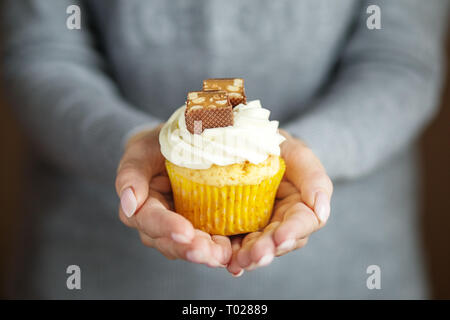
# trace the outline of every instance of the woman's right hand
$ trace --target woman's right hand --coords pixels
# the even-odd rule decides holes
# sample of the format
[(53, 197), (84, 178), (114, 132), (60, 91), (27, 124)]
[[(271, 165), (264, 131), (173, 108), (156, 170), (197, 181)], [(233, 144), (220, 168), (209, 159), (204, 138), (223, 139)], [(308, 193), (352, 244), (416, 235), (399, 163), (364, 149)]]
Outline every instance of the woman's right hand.
[(229, 238), (224, 236), (212, 236), (200, 230), (194, 228), (188, 220), (174, 211), (172, 193), (169, 179), (165, 169), (164, 158), (160, 151), (159, 134), (162, 125), (154, 129), (136, 134), (128, 140), (125, 150), (117, 171), (116, 184), (116, 191), (120, 198), (119, 215), (121, 221), (129, 227), (136, 228), (144, 245), (157, 249), (165, 256), (170, 259), (184, 259), (191, 262), (203, 264), (213, 267), (225, 267), (231, 258), (231, 246)]

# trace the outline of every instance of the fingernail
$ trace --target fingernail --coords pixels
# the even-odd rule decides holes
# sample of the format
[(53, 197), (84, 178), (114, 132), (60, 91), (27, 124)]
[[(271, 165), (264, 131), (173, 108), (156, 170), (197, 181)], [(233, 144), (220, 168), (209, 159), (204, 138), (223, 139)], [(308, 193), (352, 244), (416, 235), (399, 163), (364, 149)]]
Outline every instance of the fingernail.
[(321, 222), (326, 222), (330, 214), (330, 201), (327, 195), (323, 192), (318, 192), (316, 196), (315, 202), (314, 209), (315, 212)]
[(135, 212), (137, 207), (137, 201), (135, 196), (130, 186), (122, 192), (120, 199), (121, 206), (124, 213), (128, 218), (132, 216)]
[(274, 255), (270, 253), (265, 255), (258, 261), (257, 266), (260, 267), (265, 266), (269, 264), (273, 261), (274, 257)]
[(201, 251), (195, 250), (193, 251), (188, 251), (186, 255), (188, 260), (192, 262), (198, 262), (196, 263), (202, 262), (203, 258), (203, 253)]
[(277, 247), (277, 254), (280, 254), (292, 250), (295, 244), (295, 239), (289, 239), (287, 240), (286, 240), (279, 245)]
[(174, 241), (183, 244), (187, 244), (191, 242), (192, 241), (185, 236), (186, 235), (175, 233), (171, 233), (171, 236)]
[(232, 276), (236, 278), (242, 276), (243, 272), (244, 274), (244, 269), (240, 269), (242, 270), (237, 273), (232, 273)]

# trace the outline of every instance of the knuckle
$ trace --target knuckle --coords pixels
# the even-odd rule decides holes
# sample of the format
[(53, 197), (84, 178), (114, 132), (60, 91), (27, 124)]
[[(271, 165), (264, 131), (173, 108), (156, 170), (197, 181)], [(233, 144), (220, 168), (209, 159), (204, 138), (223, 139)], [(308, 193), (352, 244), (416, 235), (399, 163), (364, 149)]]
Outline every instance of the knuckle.
[(141, 237), (141, 243), (145, 246), (149, 247), (153, 247), (152, 242), (147, 239), (143, 237)]
[(126, 177), (128, 176), (132, 176), (140, 172), (145, 172), (146, 170), (146, 166), (142, 160), (134, 158), (130, 158), (121, 162), (118, 168), (118, 175)]
[(138, 167), (132, 163), (128, 162), (127, 162), (121, 166), (118, 173), (118, 180), (121, 181), (128, 178), (136, 173), (136, 170)]
[(176, 252), (173, 250), (173, 246), (172, 246), (168, 244), (166, 239), (160, 238), (156, 238), (154, 241), (154, 246), (152, 246), (168, 259), (170, 260), (174, 260), (178, 259)]
[(143, 212), (138, 212), (134, 215), (135, 219), (135, 223), (138, 230), (144, 230), (144, 228), (145, 224), (143, 220), (145, 219), (144, 216)]
[(152, 248), (154, 247), (154, 243), (153, 239), (147, 236), (146, 236), (140, 232), (139, 235), (140, 233), (140, 239), (142, 244), (148, 247), (152, 247)]
[(263, 229), (264, 234), (265, 233), (269, 233), (273, 231), (280, 225), (280, 221), (274, 221), (270, 223)]
[(130, 181), (130, 177), (132, 172), (132, 169), (130, 168), (123, 168), (119, 170), (116, 177), (115, 186), (118, 192), (120, 192), (123, 187)]
[(147, 176), (150, 181), (151, 169), (144, 164), (140, 161), (135, 159), (131, 159), (123, 163), (118, 169), (116, 178), (115, 183), (116, 190), (119, 192), (126, 186), (134, 184), (141, 184), (145, 182), (148, 183)]
[(242, 241), (241, 246), (243, 247), (250, 243), (250, 242), (258, 237), (263, 233), (259, 231), (255, 231), (257, 232), (248, 233), (250, 234), (246, 235)]
[(164, 252), (160, 250), (158, 251), (165, 256), (168, 260), (177, 260), (178, 258), (169, 253)]
[(318, 229), (320, 225), (319, 221), (316, 216), (313, 212), (310, 212), (307, 214), (298, 213), (297, 217), (298, 217), (297, 221), (297, 225), (302, 226), (305, 235), (309, 235), (313, 233)]

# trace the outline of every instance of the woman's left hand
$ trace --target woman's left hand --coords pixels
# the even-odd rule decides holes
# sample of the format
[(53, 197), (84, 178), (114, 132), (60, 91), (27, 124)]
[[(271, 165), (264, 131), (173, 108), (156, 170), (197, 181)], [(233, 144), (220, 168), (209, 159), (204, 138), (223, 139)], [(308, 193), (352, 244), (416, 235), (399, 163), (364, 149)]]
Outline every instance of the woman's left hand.
[(263, 231), (254, 232), (241, 236), (232, 237), (232, 257), (227, 267), (228, 271), (235, 276), (241, 275), (244, 270), (250, 270), (270, 264), (275, 257), (283, 255), (293, 250), (303, 247), (311, 234), (324, 226), (330, 214), (330, 201), (333, 190), (332, 183), (320, 161), (303, 142), (290, 136), (287, 132), (280, 129), (280, 133), (287, 138), (281, 145), (281, 155), (286, 163), (286, 172), (278, 190), (271, 220)]

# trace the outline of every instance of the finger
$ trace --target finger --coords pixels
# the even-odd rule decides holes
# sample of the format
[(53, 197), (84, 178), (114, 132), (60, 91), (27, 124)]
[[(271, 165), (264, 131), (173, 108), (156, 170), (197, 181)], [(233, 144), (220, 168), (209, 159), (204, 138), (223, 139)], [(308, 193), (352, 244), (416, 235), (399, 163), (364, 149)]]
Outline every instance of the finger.
[(164, 193), (163, 196), (167, 205), (167, 209), (174, 211), (175, 211), (173, 196), (171, 193)]
[(248, 267), (251, 263), (250, 253), (251, 245), (262, 233), (263, 232), (256, 231), (258, 232), (253, 232), (249, 233), (243, 237), (241, 242), (240, 244), (241, 248), (239, 250), (236, 254), (236, 260), (240, 267), (240, 268), (244, 268)]
[(246, 269), (246, 268), (250, 266), (252, 262), (250, 256), (250, 251), (252, 243), (257, 239), (255, 238), (246, 243), (245, 245), (242, 243), (240, 248), (236, 255), (236, 260), (240, 268)]
[(203, 264), (207, 265), (211, 267), (217, 267), (221, 266), (216, 259), (212, 254), (211, 244), (212, 240), (205, 237), (199, 236), (197, 235), (192, 242), (188, 247), (184, 254), (184, 258), (189, 261), (194, 263)]
[(241, 267), (237, 261), (237, 253), (238, 253), (242, 243), (243, 237), (239, 236), (238, 237), (234, 237), (231, 241), (232, 254), (230, 262), (227, 267), (227, 270), (235, 277), (239, 277), (244, 273), (244, 269)]
[[(163, 237), (161, 238), (154, 239), (154, 245), (156, 249), (157, 249), (166, 256), (171, 256), (175, 259), (179, 259), (188, 260), (186, 255), (193, 247), (196, 248), (198, 247), (198, 240), (195, 245), (193, 240), (190, 244), (186, 244), (178, 243), (169, 238)], [(199, 250), (204, 250), (200, 245)]]
[(332, 183), (325, 170), (319, 160), (310, 149), (305, 146), (302, 142), (291, 137), (286, 140), (282, 145), (282, 155), (286, 162), (286, 178), (290, 181), (300, 190), (303, 201), (314, 210), (321, 222), (326, 222), (330, 213), (330, 201), (333, 190)]
[[(200, 237), (206, 240), (207, 240), (209, 247), (209, 251), (213, 260), (214, 260), (219, 264), (225, 266), (221, 262), (224, 256), (221, 245), (215, 242), (214, 239), (221, 241), (222, 244), (226, 245), (226, 239), (221, 239), (216, 237), (220, 237), (229, 239), (226, 237), (215, 235), (212, 236), (208, 233), (202, 230), (196, 229), (195, 228), (195, 233), (196, 237)], [(229, 242), (227, 246), (230, 246)]]
[(298, 239), (291, 248), (283, 249), (282, 248), (280, 249), (277, 248), (275, 256), (277, 257), (282, 256), (292, 251), (299, 249), (303, 247), (307, 244), (308, 240), (308, 238), (304, 238), (302, 239)]
[(274, 232), (273, 239), (278, 252), (288, 251), (293, 249), (297, 240), (307, 237), (322, 226), (319, 222), (316, 216), (310, 208), (303, 203), (300, 202), (295, 204), (287, 210), (282, 221)]
[(174, 260), (178, 258), (175, 253), (173, 249), (173, 241), (169, 239), (165, 238), (163, 238), (155, 239), (151, 238), (144, 233), (139, 231), (139, 234), (141, 241), (145, 246), (157, 249), (160, 253), (164, 255), (167, 259), (172, 260)]
[(278, 199), (283, 199), (294, 193), (298, 193), (298, 190), (291, 182), (287, 181), (282, 181), (279, 186), (276, 197)]
[(241, 244), (242, 246), (246, 246), (248, 242), (258, 237), (261, 233), (262, 232), (257, 231), (255, 232), (253, 232), (249, 233), (243, 237)]
[(138, 231), (138, 233), (142, 243), (146, 246), (149, 247), (155, 247), (154, 239), (153, 239), (149, 237), (144, 233), (140, 231)]
[(167, 258), (172, 260), (175, 259), (183, 259), (194, 263), (205, 264), (211, 267), (215, 267), (222, 266), (211, 256), (211, 240), (197, 234), (195, 238), (190, 244), (180, 244), (169, 238), (164, 237), (153, 239), (143, 232), (139, 232), (142, 243), (147, 246), (155, 248)]
[(195, 233), (197, 237), (198, 236), (208, 239), (211, 239), (211, 235), (208, 233), (204, 231), (199, 229), (195, 229)]
[(134, 216), (128, 219), (133, 220), (138, 229), (143, 232), (148, 236), (152, 238), (157, 238), (164, 237), (173, 239), (176, 242), (184, 244), (191, 242), (195, 234), (194, 229), (190, 221), (175, 212), (169, 210), (155, 197), (151, 196), (144, 204), (139, 212)]
[(282, 220), (287, 209), (293, 205), (294, 203), (301, 202), (301, 199), (302, 200), (300, 195), (297, 190), (297, 192), (292, 194), (288, 196), (284, 199), (280, 200), (275, 204), (273, 216), (272, 215), (271, 221), (282, 221)]
[(257, 231), (259, 232), (253, 232), (246, 235), (243, 239), (241, 245), (241, 247), (238, 252), (236, 256), (237, 261), (241, 268), (246, 268), (250, 266), (252, 262), (251, 255), (250, 257), (251, 249), (253, 244), (262, 234), (262, 232)]
[(152, 175), (162, 171), (163, 161), (159, 146), (158, 137), (158, 132), (156, 129), (144, 134), (144, 138), (142, 138), (143, 133), (139, 133), (130, 139), (120, 163), (117, 171), (117, 175), (115, 183), (116, 191), (120, 199), (121, 206), (125, 215), (129, 217), (133, 215), (144, 203), (148, 195), (149, 185)]
[[(190, 247), (190, 244), (181, 244), (176, 242), (169, 238), (161, 237), (163, 238), (150, 239), (151, 243), (153, 243), (153, 247), (159, 251), (165, 256), (170, 259), (182, 259), (186, 260), (186, 254)], [(148, 237), (145, 233), (143, 237)]]
[(213, 249), (213, 255), (217, 260), (220, 264), (224, 265), (228, 264), (231, 258), (232, 254), (231, 242), (229, 237), (217, 235), (212, 235), (211, 238), (213, 242), (212, 251)]
[(280, 222), (272, 222), (265, 228), (263, 233), (257, 238), (256, 238), (251, 247), (250, 252), (251, 265), (250, 269), (252, 270), (258, 267), (268, 266), (273, 261), (275, 254), (275, 245), (272, 236), (274, 231), (278, 226)]
[(164, 195), (151, 189), (149, 191), (148, 199), (151, 198), (155, 198), (153, 199), (161, 204), (167, 209), (169, 208), (169, 204)]
[[(229, 261), (231, 254), (231, 246), (229, 238), (224, 236), (216, 235), (211, 236), (211, 235), (199, 229), (195, 229), (196, 238), (200, 238), (205, 239), (209, 247), (209, 251), (206, 249), (205, 253), (209, 252), (209, 257), (205, 263), (206, 264), (211, 267), (224, 267)], [(193, 248), (196, 246), (195, 243)]]
[(122, 209), (126, 216), (131, 217), (141, 206), (147, 198), (148, 194), (149, 185), (152, 175), (152, 170), (145, 161), (138, 159), (136, 155), (132, 155), (126, 154), (118, 169), (116, 180), (116, 191), (120, 198), (120, 202)]
[[(136, 220), (132, 217), (128, 217), (124, 212), (121, 205), (120, 207), (119, 205), (119, 218), (123, 224), (124, 223), (127, 227), (137, 228)], [(159, 201), (165, 208), (170, 210), (171, 206), (171, 203), (162, 195), (154, 191), (150, 190), (149, 193), (149, 197), (155, 197), (154, 201)]]

